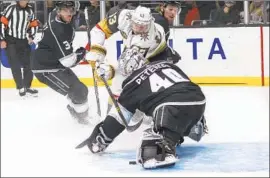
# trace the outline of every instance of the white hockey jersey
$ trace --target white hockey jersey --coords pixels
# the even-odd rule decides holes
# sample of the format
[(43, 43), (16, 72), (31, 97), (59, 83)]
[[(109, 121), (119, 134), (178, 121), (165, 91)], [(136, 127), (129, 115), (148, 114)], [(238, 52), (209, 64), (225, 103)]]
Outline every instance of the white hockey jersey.
[(158, 54), (163, 51), (167, 46), (165, 37), (165, 33), (163, 27), (158, 24), (153, 22), (149, 31), (145, 34), (133, 34), (131, 27), (131, 20), (132, 14), (134, 10), (123, 9), (116, 12), (108, 12), (107, 18), (100, 21), (91, 31), (91, 46), (96, 45), (104, 45), (105, 40), (115, 33), (120, 31), (123, 39), (123, 43), (125, 48), (137, 48), (144, 56), (148, 61), (152, 57)]
[[(97, 46), (104, 46), (105, 40), (109, 38), (115, 33), (119, 31), (123, 39), (124, 50), (128, 48), (135, 48), (142, 53), (147, 60), (151, 61), (151, 57), (153, 57), (159, 54), (165, 50), (167, 46), (165, 34), (163, 27), (156, 23), (152, 22), (152, 24), (147, 34), (133, 34), (131, 26), (132, 22), (131, 21), (132, 14), (135, 10), (122, 9), (115, 12), (109, 10), (107, 17), (99, 22), (91, 31), (91, 48), (96, 45)], [(122, 90), (122, 83), (126, 77), (121, 74), (118, 69), (119, 65), (112, 65), (115, 69), (115, 75), (113, 79), (111, 88), (114, 95), (117, 98), (120, 94)], [(115, 60), (114, 64), (119, 64)], [(91, 59), (87, 57), (88, 60), (92, 60)]]

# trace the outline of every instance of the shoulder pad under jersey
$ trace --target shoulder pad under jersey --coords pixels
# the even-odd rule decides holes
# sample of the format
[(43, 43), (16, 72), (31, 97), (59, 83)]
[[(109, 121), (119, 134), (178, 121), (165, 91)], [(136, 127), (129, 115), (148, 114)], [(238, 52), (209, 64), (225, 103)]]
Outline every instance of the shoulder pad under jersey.
[(155, 19), (155, 23), (156, 23), (163, 27), (164, 31), (166, 35), (166, 41), (168, 40), (170, 33), (169, 23), (168, 22), (166, 18), (162, 15), (158, 13), (159, 14), (153, 14), (153, 16)]
[(132, 10), (124, 9), (117, 9), (119, 10), (114, 9), (113, 10), (108, 12), (107, 15), (108, 26), (110, 30), (114, 33), (119, 30), (120, 30), (127, 25), (128, 25), (127, 23), (131, 18), (131, 14)]

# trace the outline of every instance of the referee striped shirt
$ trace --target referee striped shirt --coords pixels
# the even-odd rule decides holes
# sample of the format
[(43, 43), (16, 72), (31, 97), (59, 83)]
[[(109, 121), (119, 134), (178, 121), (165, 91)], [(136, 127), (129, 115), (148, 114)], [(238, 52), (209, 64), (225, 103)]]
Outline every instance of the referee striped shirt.
[(30, 38), (34, 39), (36, 33), (38, 29), (38, 22), (36, 18), (30, 5), (28, 5), (24, 8), (22, 8), (16, 3), (17, 4), (12, 4), (7, 7), (2, 14), (1, 18), (0, 29), (0, 40), (5, 40), (6, 36), (8, 35), (18, 39), (23, 39)]

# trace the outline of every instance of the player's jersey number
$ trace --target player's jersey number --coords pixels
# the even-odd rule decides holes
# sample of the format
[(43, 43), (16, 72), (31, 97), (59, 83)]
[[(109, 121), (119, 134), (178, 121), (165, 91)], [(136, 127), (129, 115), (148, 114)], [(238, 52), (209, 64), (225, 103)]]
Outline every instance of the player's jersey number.
[(189, 80), (182, 77), (179, 73), (174, 70), (170, 68), (166, 69), (162, 69), (162, 73), (166, 76), (165, 77), (164, 79), (157, 74), (155, 73), (150, 76), (149, 79), (151, 90), (152, 92), (156, 92), (162, 88), (164, 88), (164, 89), (169, 87), (176, 83), (182, 82), (189, 81)]

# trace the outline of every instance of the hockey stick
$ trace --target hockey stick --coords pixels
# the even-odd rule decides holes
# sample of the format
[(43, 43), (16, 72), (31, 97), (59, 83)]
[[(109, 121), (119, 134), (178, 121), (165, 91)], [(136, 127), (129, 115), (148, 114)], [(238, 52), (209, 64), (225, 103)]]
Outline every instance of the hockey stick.
[[(124, 117), (119, 105), (118, 104), (114, 97), (112, 92), (107, 82), (104, 78), (105, 77), (101, 76), (100, 77), (104, 83), (109, 94), (112, 100), (119, 115), (125, 126), (127, 131), (130, 132), (132, 132), (138, 129), (141, 125), (143, 121), (143, 118), (141, 118), (139, 122), (134, 125), (130, 126), (125, 119), (125, 117)], [(79, 149), (87, 145), (89, 141), (90, 137), (88, 138), (74, 148)]]
[[(101, 76), (100, 77), (104, 83), (107, 90), (110, 96), (111, 100), (112, 100), (119, 115), (125, 126), (127, 131), (130, 132), (132, 132), (138, 129), (141, 125), (143, 121), (143, 118), (141, 118), (139, 122), (134, 125), (130, 126), (125, 119), (125, 117), (124, 117), (119, 105), (118, 106), (118, 102), (115, 99), (111, 90), (107, 82), (104, 78), (105, 77)], [(79, 149), (87, 145), (89, 141), (90, 137), (88, 138), (74, 148)], [(130, 164), (134, 164), (132, 161)]]
[(130, 132), (132, 132), (138, 129), (142, 123), (143, 122), (143, 118), (137, 123), (136, 124), (131, 126), (129, 125), (128, 124), (122, 112), (118, 103), (114, 97), (114, 96), (109, 86), (107, 81), (105, 80), (103, 76), (100, 76), (100, 77), (104, 83), (107, 90), (111, 99), (112, 100), (115, 107), (119, 115), (125, 126), (127, 131)]
[[(86, 61), (91, 65), (92, 71), (92, 73), (94, 85), (94, 89), (96, 98), (97, 110), (98, 115), (101, 117), (101, 111), (99, 98), (99, 94), (98, 89), (97, 82), (95, 78), (94, 71), (95, 73), (95, 62), (90, 62)], [(88, 14), (88, 9), (86, 6), (84, 11), (85, 17), (87, 28), (88, 42), (90, 46), (91, 43), (90, 27), (89, 21)]]

